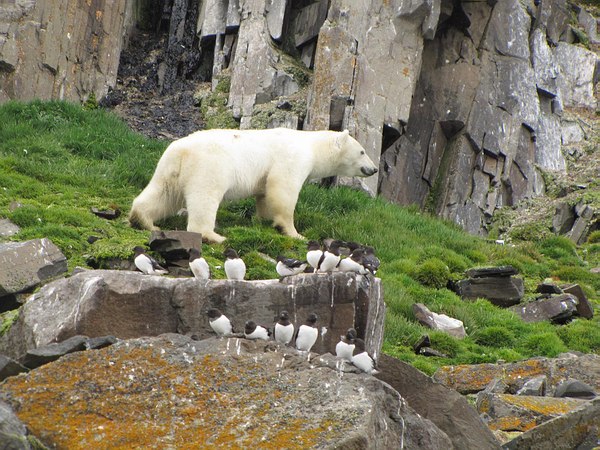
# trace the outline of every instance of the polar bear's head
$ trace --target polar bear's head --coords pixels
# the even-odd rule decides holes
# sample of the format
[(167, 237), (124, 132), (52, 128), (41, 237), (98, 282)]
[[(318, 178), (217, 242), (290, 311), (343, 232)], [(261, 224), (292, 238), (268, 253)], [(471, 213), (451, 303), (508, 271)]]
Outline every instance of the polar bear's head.
[(347, 176), (355, 176), (366, 177), (375, 174), (379, 170), (367, 155), (365, 150), (360, 143), (350, 136), (347, 129), (337, 135), (335, 139), (335, 144), (340, 153), (341, 157), (339, 163), (339, 170), (338, 175)]

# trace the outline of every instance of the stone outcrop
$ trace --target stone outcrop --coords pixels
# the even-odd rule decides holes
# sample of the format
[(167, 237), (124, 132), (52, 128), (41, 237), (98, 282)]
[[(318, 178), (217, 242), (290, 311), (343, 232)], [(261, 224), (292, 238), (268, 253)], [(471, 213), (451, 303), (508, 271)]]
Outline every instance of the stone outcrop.
[(39, 286), (42, 282), (64, 274), (67, 270), (67, 260), (58, 247), (46, 238), (22, 242), (0, 243), (0, 267), (4, 268), (0, 273), (0, 297), (27, 291)]
[(560, 294), (562, 295), (553, 296), (549, 298), (532, 301), (524, 305), (513, 306), (511, 310), (521, 317), (526, 322), (532, 322), (549, 321), (561, 324), (566, 322), (572, 318), (577, 312), (578, 299), (574, 295), (568, 294)]
[(15, 0), (0, 3), (0, 103), (9, 99), (28, 100), (38, 98), (83, 101), (93, 94), (99, 99), (108, 93), (108, 87), (115, 84), (124, 34), (132, 18), (133, 2), (115, 2), (111, 0), (102, 0), (91, 2), (82, 2), (75, 0), (55, 2), (24, 0)]
[(469, 278), (461, 280), (455, 283), (455, 290), (459, 296), (464, 299), (473, 300), (480, 298), (485, 298), (497, 306), (504, 307), (508, 307), (519, 303), (524, 294), (524, 284), (523, 279), (512, 276), (518, 272), (512, 267), (508, 266), (503, 267), (497, 267), (477, 269), (472, 269), (466, 272)]
[(530, 379), (538, 376), (545, 375), (547, 380), (546, 395), (553, 395), (556, 386), (570, 378), (579, 380), (589, 385), (597, 391), (600, 391), (600, 356), (593, 354), (587, 354), (579, 356), (572, 354), (566, 354), (555, 359), (543, 358), (536, 358), (513, 363), (446, 366), (439, 368), (432, 378), (437, 381), (464, 394), (474, 393), (484, 390), (492, 380), (499, 379), (507, 385), (510, 393), (516, 393)]
[(396, 448), (414, 449), (453, 448), (449, 437), (431, 422), (414, 412), (398, 392), (387, 384), (363, 373), (347, 373), (313, 364), (295, 350), (278, 346), (272, 342), (213, 338), (197, 342), (185, 336), (169, 334), (158, 337), (124, 341), (102, 350), (73, 353), (29, 373), (8, 379), (3, 383), (0, 396), (12, 406), (20, 420), (48, 447), (70, 448), (74, 446), (95, 447), (100, 440), (107, 447), (122, 445), (205, 448), (212, 445), (242, 448), (260, 447), (265, 441), (278, 448)]
[(382, 354), (378, 362), (380, 373), (375, 376), (389, 384), (400, 393), (408, 403), (417, 413), (430, 420), (450, 438), (455, 449), (470, 450), (499, 449), (499, 445), (487, 426), (486, 427), (476, 412), (463, 396), (439, 383), (408, 364), (384, 354)]
[(587, 448), (595, 448), (598, 444), (600, 424), (600, 398), (583, 404), (578, 408), (566, 414), (544, 423), (522, 434), (504, 445), (503, 448), (507, 450), (541, 450), (547, 448), (552, 448), (558, 450), (568, 450), (576, 448), (582, 449)]
[(237, 332), (243, 331), (245, 321), (250, 320), (272, 327), (282, 309), (289, 311), (291, 321), (300, 326), (311, 312), (317, 313), (320, 337), (312, 350), (317, 353), (335, 353), (335, 345), (348, 328), (354, 327), (365, 340), (367, 348), (375, 357), (379, 356), (382, 343), (385, 308), (380, 280), (347, 273), (323, 274), (310, 274), (288, 277), (283, 283), (276, 280), (248, 281), (210, 280), (206, 281), (145, 275), (137, 272), (96, 270), (82, 272), (70, 277), (47, 284), (24, 304), (16, 321), (5, 335), (0, 338), (0, 353), (19, 359), (28, 350), (79, 335), (94, 337), (110, 335), (123, 339), (177, 332), (194, 335), (201, 340), (214, 335), (209, 325), (206, 310), (211, 307), (218, 307), (230, 318)]

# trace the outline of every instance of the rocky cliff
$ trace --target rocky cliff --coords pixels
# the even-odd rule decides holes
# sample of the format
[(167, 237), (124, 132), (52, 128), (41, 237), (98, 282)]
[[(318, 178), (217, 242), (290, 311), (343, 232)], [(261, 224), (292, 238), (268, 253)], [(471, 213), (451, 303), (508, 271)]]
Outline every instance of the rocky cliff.
[[(93, 96), (109, 105), (127, 102), (127, 88), (136, 87), (138, 93), (126, 115), (132, 116), (158, 96), (176, 93), (155, 120), (165, 121), (164, 115), (177, 116), (177, 127), (162, 134), (173, 138), (195, 129), (200, 114), (193, 101), (204, 103), (199, 110), (215, 115), (215, 105), (223, 108), (240, 128), (283, 126), (308, 129), (348, 129), (368, 150), (369, 156), (380, 164), (379, 178), (360, 181), (362, 188), (401, 204), (415, 203), (457, 223), (473, 233), (484, 234), (496, 209), (545, 192), (543, 172), (567, 170), (561, 146), (572, 123), (562, 119), (566, 108), (596, 108), (595, 86), (598, 80), (597, 23), (592, 15), (564, 0), (520, 0), (492, 1), (406, 0), (358, 2), (343, 0), (220, 0), (157, 2), (144, 1), (44, 2), (13, 0), (0, 5), (0, 99), (60, 98), (83, 101)], [(137, 35), (134, 48), (145, 51), (135, 66), (147, 68), (146, 74), (117, 78), (120, 51)], [(210, 100), (202, 92), (205, 86), (225, 96)], [(338, 180), (342, 183), (359, 183), (354, 180)], [(181, 128), (182, 121), (191, 129)]]

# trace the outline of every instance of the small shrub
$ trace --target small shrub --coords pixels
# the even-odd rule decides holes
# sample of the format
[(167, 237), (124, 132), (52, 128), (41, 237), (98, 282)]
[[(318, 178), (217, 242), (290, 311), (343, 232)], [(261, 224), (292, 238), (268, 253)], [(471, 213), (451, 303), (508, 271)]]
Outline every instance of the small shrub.
[(588, 237), (587, 242), (591, 244), (596, 243), (600, 243), (600, 230), (596, 230), (591, 233), (590, 234)]
[(569, 349), (588, 353), (600, 352), (600, 328), (597, 322), (579, 319), (561, 327), (557, 331), (557, 333), (562, 340), (569, 348)]
[(473, 334), (473, 337), (476, 342), (481, 345), (493, 347), (509, 347), (513, 345), (515, 338), (513, 333), (501, 326), (491, 326), (479, 330)]
[(529, 352), (529, 356), (540, 356), (555, 357), (559, 354), (568, 350), (562, 340), (555, 334), (551, 332), (545, 332), (541, 333), (538, 333), (527, 335), (523, 343), (523, 348)]
[(415, 277), (423, 285), (439, 289), (445, 287), (451, 276), (448, 266), (442, 261), (436, 258), (430, 258), (417, 267)]
[(441, 331), (432, 331), (430, 334), (431, 343), (431, 347), (438, 351), (439, 351), (451, 358), (455, 357), (460, 351), (461, 345), (458, 339), (453, 337), (446, 333)]

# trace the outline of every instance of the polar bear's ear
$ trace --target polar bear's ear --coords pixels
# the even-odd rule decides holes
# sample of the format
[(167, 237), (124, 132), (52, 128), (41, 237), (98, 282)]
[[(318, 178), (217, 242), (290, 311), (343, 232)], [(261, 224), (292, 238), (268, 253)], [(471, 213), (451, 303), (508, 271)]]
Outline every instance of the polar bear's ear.
[(349, 135), (349, 131), (346, 129), (341, 132), (340, 132), (338, 138), (337, 136), (336, 142), (338, 147), (341, 148), (345, 145), (348, 139)]

